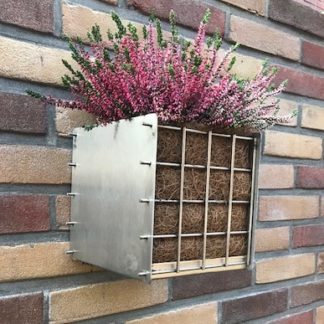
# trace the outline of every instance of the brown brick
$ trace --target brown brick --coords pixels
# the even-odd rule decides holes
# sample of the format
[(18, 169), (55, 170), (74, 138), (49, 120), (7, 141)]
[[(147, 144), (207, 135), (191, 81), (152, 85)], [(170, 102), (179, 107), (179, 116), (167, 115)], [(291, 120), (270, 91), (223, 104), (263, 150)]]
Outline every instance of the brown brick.
[(316, 44), (305, 41), (303, 41), (302, 48), (302, 63), (311, 66), (321, 69), (324, 69), (324, 47)]
[(0, 183), (20, 183), (43, 184), (65, 184), (70, 183), (71, 173), (70, 167), (67, 165), (71, 160), (71, 154), (70, 150), (64, 149), (44, 147), (40, 146), (0, 145), (0, 167), (2, 171), (0, 174)]
[(285, 289), (270, 292), (258, 294), (237, 299), (226, 301), (222, 303), (222, 319), (221, 323), (228, 324), (237, 323), (241, 323), (245, 321), (256, 319), (277, 313), (281, 312), (287, 309), (288, 297), (288, 291)]
[(321, 37), (324, 37), (324, 21), (322, 16), (320, 12), (298, 3), (293, 0), (270, 0), (268, 10), (268, 14), (269, 18), (278, 21), (312, 33)]
[(217, 30), (219, 32), (223, 35), (225, 26), (225, 13), (213, 6), (192, 0), (186, 0), (185, 2), (176, 0), (166, 0), (162, 2), (158, 0), (128, 0), (128, 4), (143, 12), (147, 14), (153, 14), (158, 17), (162, 19), (167, 20), (171, 9), (175, 11), (177, 15), (177, 20), (179, 24), (190, 27), (194, 29), (198, 28), (201, 20), (207, 8), (211, 9), (211, 18), (207, 28), (207, 33), (213, 33)]
[(324, 130), (324, 107), (315, 106), (309, 105), (303, 105), (302, 116), (301, 126), (305, 128), (309, 128), (313, 129)]
[(13, 1), (0, 1), (0, 21), (5, 23), (17, 25), (25, 28), (32, 29), (37, 31), (46, 32), (54, 32), (54, 0), (15, 0)]
[[(278, 84), (285, 80), (289, 80), (285, 91), (291, 93), (297, 94), (303, 96), (324, 100), (324, 77), (322, 77), (301, 71), (286, 67), (278, 66), (279, 68), (278, 74), (277, 74), (274, 82)], [(306, 88), (305, 84), (309, 85)]]
[(277, 189), (294, 188), (294, 170), (292, 165), (283, 165), (265, 164), (261, 164), (259, 170), (259, 178), (258, 180), (259, 184), (259, 188), (264, 189)]
[(59, 229), (68, 229), (68, 226), (66, 226), (66, 222), (70, 221), (71, 203), (71, 198), (67, 196), (60, 195), (56, 197), (56, 222)]
[(210, 303), (208, 304), (195, 305), (191, 307), (178, 309), (163, 313), (161, 313), (151, 316), (125, 322), (127, 324), (165, 324), (176, 323), (195, 324), (200, 323), (213, 324), (217, 323), (217, 303)]
[(168, 297), (168, 288), (166, 280), (159, 280), (153, 281), (150, 285), (137, 280), (123, 280), (119, 281), (96, 284), (75, 288), (56, 291), (50, 293), (50, 308), (49, 313), (50, 321), (57, 323), (64, 323), (106, 315), (137, 309), (163, 303), (167, 301)]
[(69, 243), (63, 242), (54, 242), (50, 243), (43, 243), (27, 244), (15, 246), (0, 246), (0, 281), (13, 281), (25, 279), (49, 277), (97, 271), (100, 269), (71, 259), (71, 255), (65, 255), (65, 251), (69, 249)]
[(298, 226), (293, 228), (293, 235), (292, 244), (294, 248), (296, 248), (306, 246), (314, 246), (323, 245), (324, 243), (324, 225), (316, 224), (318, 225), (314, 225)]
[(276, 221), (283, 220), (302, 219), (313, 218), (318, 217), (319, 213), (319, 198), (316, 196), (260, 196), (259, 211), (259, 221)]
[(323, 324), (324, 322), (324, 306), (320, 306), (322, 307), (318, 307), (316, 310), (316, 324)]
[(19, 195), (0, 195), (0, 233), (2, 234), (6, 233), (33, 232), (47, 231), (50, 229), (49, 214), (49, 200), (48, 196), (38, 195), (29, 196)]
[(280, 99), (280, 104), (279, 102), (280, 109), (278, 115), (279, 116), (287, 116), (291, 117), (287, 123), (277, 123), (280, 125), (288, 126), (292, 127), (297, 126), (297, 115), (293, 116), (298, 110), (298, 107), (296, 102), (290, 100)]
[(67, 70), (62, 63), (62, 59), (65, 59), (72, 64), (71, 55), (69, 51), (37, 45), (32, 43), (20, 41), (0, 36), (0, 76), (17, 79), (27, 80), (44, 83), (55, 84), (62, 84), (61, 76), (67, 73)]
[(265, 0), (220, 0), (222, 1), (244, 9), (246, 10), (263, 16), (265, 13)]
[(313, 283), (309, 283), (298, 286), (293, 286), (291, 289), (291, 306), (294, 307), (309, 304), (316, 301), (324, 299), (324, 280)]
[(265, 139), (264, 154), (269, 155), (287, 157), (293, 158), (316, 159), (322, 159), (322, 139), (319, 137), (308, 136), (296, 134), (292, 134), (274, 131), (265, 131)]
[(269, 322), (266, 323), (271, 324), (313, 324), (313, 311), (309, 311), (307, 312), (295, 314), (288, 316), (284, 317), (280, 319)]
[(322, 273), (324, 273), (324, 252), (322, 252), (318, 254), (317, 267), (317, 272)]
[(43, 134), (47, 132), (47, 119), (45, 105), (39, 100), (32, 98), (28, 96), (10, 93), (0, 93), (0, 130), (7, 131), (21, 132), (28, 133)]
[(85, 125), (93, 125), (96, 123), (96, 119), (94, 115), (90, 114), (85, 111), (75, 110), (59, 107), (57, 108), (56, 109), (56, 126), (57, 132), (61, 135), (65, 136), (71, 133), (74, 128), (81, 127)]
[(277, 228), (260, 228), (255, 231), (256, 252), (260, 252), (280, 250), (284, 250), (289, 248), (289, 227), (279, 227)]
[(298, 168), (297, 166), (296, 182), (296, 186), (300, 188), (308, 188), (319, 189), (324, 188), (324, 168), (319, 167), (303, 166), (299, 166)]
[(43, 320), (43, 293), (34, 293), (32, 294), (24, 294), (12, 297), (10, 296), (6, 297), (0, 297), (0, 323), (5, 324), (28, 324), (26, 323), (40, 324), (44, 323)]
[[(265, 25), (257, 23), (251, 20), (231, 15), (229, 38), (234, 41), (246, 46), (276, 55), (282, 56), (294, 60), (299, 60), (301, 52), (301, 46), (299, 38), (295, 37), (277, 29), (275, 29)], [(245, 33), (247, 29), (249, 32)]]
[(256, 283), (260, 284), (279, 281), (301, 277), (313, 274), (315, 271), (315, 255), (311, 253), (308, 254), (294, 255), (261, 260), (256, 263)]
[(173, 299), (175, 300), (193, 297), (202, 295), (215, 293), (228, 290), (244, 288), (251, 284), (251, 272), (247, 270), (232, 270), (234, 271), (229, 271), (210, 273), (196, 275), (190, 276), (178, 277), (174, 278), (172, 282), (173, 290)]

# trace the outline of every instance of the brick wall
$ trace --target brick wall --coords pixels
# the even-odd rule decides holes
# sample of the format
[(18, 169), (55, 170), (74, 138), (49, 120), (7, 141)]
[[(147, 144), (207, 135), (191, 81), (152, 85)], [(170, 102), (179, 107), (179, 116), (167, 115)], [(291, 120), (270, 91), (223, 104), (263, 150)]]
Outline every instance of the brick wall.
[[(31, 0), (12, 0), (0, 2), (0, 266), (0, 323), (65, 323), (82, 320), (89, 323), (239, 323), (246, 321), (253, 323), (324, 323), (324, 168), (323, 151), (324, 111), (324, 18), (319, 11), (292, 0), (207, 0), (203, 1), (149, 0)], [(59, 85), (64, 69), (60, 59), (69, 57), (66, 44), (59, 38), (64, 34), (84, 36), (88, 28), (96, 22), (105, 29), (113, 23), (104, 13), (114, 9), (125, 19), (141, 24), (152, 11), (164, 20), (172, 7), (178, 12), (183, 34), (191, 38), (201, 16), (208, 6), (212, 11), (212, 22), (209, 31), (217, 29), (224, 33), (226, 45), (238, 40), (243, 45), (238, 53), (239, 66), (234, 71), (244, 77), (252, 76), (261, 65), (261, 59), (266, 57), (281, 68), (278, 80), (289, 78), (287, 92), (282, 95), (282, 111), (286, 113), (298, 109), (298, 116), (288, 125), (275, 127), (264, 134), (260, 172), (259, 210), (256, 233), (256, 264), (252, 269), (209, 274), (155, 281), (150, 285), (123, 278), (115, 274), (73, 260), (63, 252), (69, 247), (69, 234), (65, 224), (69, 217), (69, 199), (65, 195), (70, 189), (70, 170), (67, 165), (71, 158), (71, 139), (67, 135), (72, 128), (90, 121), (92, 117), (86, 114), (43, 105), (24, 94), (25, 89), (65, 96), (65, 92)], [(312, 1), (313, 5), (322, 5), (322, 1)]]

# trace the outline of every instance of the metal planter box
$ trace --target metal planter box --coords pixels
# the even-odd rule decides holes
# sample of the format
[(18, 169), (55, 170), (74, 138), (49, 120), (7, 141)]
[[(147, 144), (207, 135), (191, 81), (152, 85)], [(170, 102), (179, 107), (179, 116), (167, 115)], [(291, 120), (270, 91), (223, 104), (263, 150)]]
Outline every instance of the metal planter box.
[(206, 130), (160, 125), (155, 114), (151, 114), (96, 128), (90, 131), (79, 128), (74, 130), (72, 185), (71, 225), (71, 251), (76, 259), (131, 277), (144, 279), (148, 281), (152, 279), (197, 273), (245, 268), (251, 263), (253, 217), (256, 197), (256, 168), (258, 157), (258, 138), (224, 134), (219, 134)]

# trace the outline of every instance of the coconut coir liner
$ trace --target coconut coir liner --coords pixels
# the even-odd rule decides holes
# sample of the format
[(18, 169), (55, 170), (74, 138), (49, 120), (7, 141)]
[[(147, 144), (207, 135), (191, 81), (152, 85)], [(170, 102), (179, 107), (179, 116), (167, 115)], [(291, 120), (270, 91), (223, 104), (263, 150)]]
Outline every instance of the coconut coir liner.
[[(207, 232), (227, 232), (228, 205), (230, 181), (230, 172), (221, 170), (210, 170), (209, 200), (223, 200), (225, 204), (208, 204)], [(180, 167), (158, 166), (156, 176), (156, 199), (179, 200), (180, 196)], [(182, 141), (182, 132), (166, 129), (159, 129), (157, 161), (162, 162), (181, 163)], [(179, 203), (156, 203), (155, 210), (154, 235), (177, 234), (179, 223)], [(204, 200), (206, 188), (206, 169), (185, 168), (183, 199), (188, 200)], [(190, 164), (207, 166), (207, 150), (208, 142), (207, 135), (191, 133), (187, 133), (185, 163)], [(203, 233), (205, 208), (203, 204), (183, 203), (182, 233)], [(211, 166), (230, 167), (231, 163), (232, 139), (213, 136), (211, 150)], [(161, 238), (154, 240), (153, 253), (153, 263), (177, 261), (178, 238)], [(202, 258), (203, 241), (202, 237), (183, 237), (181, 241), (181, 260), (194, 260)], [(250, 200), (251, 174), (247, 172), (240, 172), (234, 171), (233, 200)], [(251, 168), (251, 156), (253, 147), (251, 142), (237, 139), (236, 143), (234, 168)], [(233, 204), (232, 209), (231, 231), (246, 231), (248, 227), (248, 204)], [(209, 236), (207, 239), (206, 258), (212, 258), (224, 257), (226, 249), (226, 235), (222, 236)], [(232, 235), (230, 239), (230, 256), (237, 256), (246, 254), (247, 239), (246, 235)]]

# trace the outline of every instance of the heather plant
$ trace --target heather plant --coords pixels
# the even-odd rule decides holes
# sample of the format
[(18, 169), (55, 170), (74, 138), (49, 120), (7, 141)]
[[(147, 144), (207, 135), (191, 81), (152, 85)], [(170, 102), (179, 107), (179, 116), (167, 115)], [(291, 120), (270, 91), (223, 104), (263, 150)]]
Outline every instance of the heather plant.
[(69, 73), (62, 77), (63, 85), (73, 93), (73, 100), (64, 100), (45, 96), (29, 91), (28, 93), (49, 103), (68, 108), (84, 110), (97, 116), (98, 123), (104, 124), (123, 119), (129, 119), (133, 117), (155, 112), (162, 122), (196, 122), (219, 127), (247, 127), (261, 130), (279, 122), (284, 124), (289, 118), (278, 116), (278, 100), (275, 96), (284, 89), (284, 82), (275, 88), (272, 84), (277, 71), (265, 64), (260, 72), (251, 80), (239, 78), (231, 73), (231, 68), (236, 63), (232, 53), (238, 46), (233, 46), (221, 57), (219, 49), (222, 43), (221, 37), (216, 33), (213, 37), (206, 37), (206, 27), (210, 17), (210, 11), (206, 12), (200, 24), (196, 38), (192, 42), (180, 37), (176, 24), (175, 13), (170, 11), (170, 37), (164, 38), (159, 20), (154, 19), (139, 33), (134, 25), (130, 24), (124, 26), (118, 15), (112, 12), (112, 17), (117, 27), (117, 32), (108, 31), (107, 40), (103, 40), (99, 26), (95, 25), (88, 34), (88, 47), (79, 38), (75, 41), (68, 39), (69, 46), (72, 53), (72, 58), (80, 69), (76, 69), (65, 60), (62, 61)]

